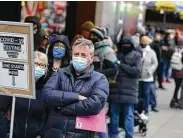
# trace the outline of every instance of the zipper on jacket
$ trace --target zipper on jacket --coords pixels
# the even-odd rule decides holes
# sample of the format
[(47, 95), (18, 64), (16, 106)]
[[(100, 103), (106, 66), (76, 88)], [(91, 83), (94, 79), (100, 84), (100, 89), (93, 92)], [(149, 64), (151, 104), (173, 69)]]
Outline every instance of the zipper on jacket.
[(25, 126), (25, 133), (24, 138), (26, 138), (27, 134), (28, 123), (29, 111), (30, 111), (31, 99), (29, 99), (28, 111), (27, 114)]

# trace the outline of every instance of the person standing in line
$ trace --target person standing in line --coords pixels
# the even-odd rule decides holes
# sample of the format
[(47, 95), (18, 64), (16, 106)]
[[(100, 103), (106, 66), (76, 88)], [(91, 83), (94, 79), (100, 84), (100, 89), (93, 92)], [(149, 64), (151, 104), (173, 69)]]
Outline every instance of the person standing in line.
[(116, 85), (116, 89), (113, 89), (110, 93), (109, 99), (111, 102), (111, 112), (110, 110), (111, 121), (109, 129), (109, 133), (111, 138), (117, 138), (119, 133), (118, 129), (119, 125), (119, 117), (121, 108), (124, 108), (124, 126), (125, 134), (126, 132), (125, 138), (133, 138), (134, 132), (134, 107), (138, 102), (138, 85), (142, 62), (141, 64), (141, 54), (137, 51), (136, 50), (132, 42), (132, 37), (128, 34), (126, 34), (122, 36), (118, 45), (118, 51), (117, 56), (120, 62), (119, 67), (119, 73), (116, 80), (117, 84)]
[(72, 63), (68, 67), (59, 69), (58, 72), (54, 73), (47, 83), (43, 89), (43, 100), (45, 107), (49, 108), (51, 109), (50, 118), (48, 124), (48, 130), (44, 138), (94, 138), (94, 132), (83, 130), (79, 130), (75, 128), (76, 122), (76, 116), (90, 116), (99, 114), (104, 107), (106, 103), (108, 97), (109, 91), (109, 85), (106, 77), (102, 74), (94, 71), (93, 63), (94, 51), (94, 46), (91, 41), (83, 38), (76, 40), (72, 47), (73, 47), (72, 54)]
[(36, 16), (27, 16), (24, 21), (26, 23), (32, 23), (33, 24), (33, 28), (34, 40), (34, 51), (38, 50), (40, 47), (41, 39), (42, 41), (41, 35), (42, 29), (41, 28), (41, 24), (38, 17)]
[(117, 63), (118, 61), (115, 51), (111, 48), (109, 42), (108, 44), (108, 40), (105, 39), (104, 35), (101, 30), (100, 28), (95, 28), (91, 30), (90, 33), (90, 39), (93, 43), (95, 48), (95, 56), (101, 57), (102, 60), (105, 59), (110, 61), (114, 63)]
[(158, 78), (159, 88), (161, 89), (165, 89), (163, 86), (163, 80), (162, 82), (163, 78), (163, 75), (162, 77), (163, 73), (163, 67), (162, 52), (162, 48), (161, 39), (161, 35), (157, 33), (156, 32), (155, 37), (153, 43), (152, 42), (151, 47), (155, 52), (157, 57), (158, 63), (158, 67), (156, 73), (156, 74)]
[(71, 54), (70, 53), (70, 45), (67, 37), (63, 35), (58, 35), (54, 34), (53, 36), (54, 37), (50, 39), (52, 40), (48, 42), (50, 43), (49, 46), (48, 51), (47, 53), (49, 66), (48, 64), (48, 72), (47, 77), (49, 78), (56, 72), (61, 68), (68, 66), (70, 63)]
[[(139, 89), (140, 99), (142, 100), (143, 104), (143, 109), (140, 110), (141, 115), (140, 115), (142, 119), (148, 120), (149, 109), (150, 99), (150, 89), (153, 82), (154, 84), (154, 76), (153, 78), (154, 73), (156, 70), (158, 66), (158, 61), (156, 55), (156, 54), (153, 49), (152, 50), (149, 44), (149, 39), (151, 39), (147, 36), (143, 36), (141, 39), (141, 45), (143, 53), (142, 66), (141, 76), (140, 78)], [(144, 113), (145, 111), (145, 115)]]
[[(171, 64), (173, 63), (177, 64), (178, 68), (179, 68), (180, 65), (180, 69), (177, 69), (173, 67), (173, 64), (172, 67), (173, 68), (172, 75), (173, 76), (175, 83), (175, 88), (172, 100), (171, 99), (170, 106), (172, 108), (178, 108), (180, 107), (179, 102), (179, 97), (178, 99), (179, 91), (180, 87), (181, 89), (181, 85), (183, 81), (183, 36), (182, 36), (178, 39), (177, 44), (177, 46), (176, 46), (174, 54), (173, 53), (171, 60)], [(176, 55), (175, 57), (174, 55), (175, 53)], [(173, 58), (174, 57), (176, 58)]]
[(174, 48), (175, 46), (175, 42), (174, 37), (172, 33), (166, 33), (166, 35), (164, 39), (164, 43), (162, 47), (162, 51), (163, 67), (163, 79), (162, 81), (169, 83), (171, 83), (170, 79), (169, 81), (170, 75), (170, 60), (173, 53)]
[[(44, 54), (40, 52), (36, 51), (35, 54), (34, 58), (35, 68), (35, 72), (36, 92), (36, 98), (35, 100), (22, 98), (16, 98), (15, 108), (14, 125), (13, 138), (43, 138), (45, 133), (49, 114), (49, 109), (48, 109), (43, 106), (42, 100), (43, 92), (42, 94), (42, 89), (45, 84), (47, 80), (45, 80), (46, 72), (48, 63), (47, 56)], [(12, 99), (12, 97), (6, 96), (2, 96), (1, 94), (0, 99), (0, 138), (5, 138), (6, 136), (9, 137), (10, 126), (9, 125), (6, 117), (6, 113), (11, 109)], [(12, 93), (5, 89), (4, 89), (0, 91), (2, 91), (5, 93)]]
[(49, 36), (47, 32), (43, 29), (42, 28), (41, 34), (41, 38), (40, 47), (38, 48), (38, 52), (39, 51), (45, 54), (47, 53), (47, 48), (48, 50), (47, 46), (47, 42), (49, 38)]
[[(90, 34), (90, 38), (94, 44), (95, 48), (95, 52), (93, 66), (94, 64), (94, 70), (99, 72), (105, 75), (107, 78), (109, 82), (109, 86), (111, 86), (110, 80), (113, 80), (117, 73), (117, 61), (118, 63), (117, 57), (115, 52), (112, 48), (110, 42), (109, 44), (109, 40), (105, 38), (104, 29), (102, 32), (102, 29), (98, 28), (94, 28), (96, 29), (92, 29)], [(98, 133), (99, 137), (100, 138), (108, 138), (108, 133)], [(110, 101), (108, 101), (108, 102), (110, 106)], [(107, 109), (107, 104), (106, 107), (105, 105), (106, 109)], [(109, 110), (111, 109), (109, 108), (108, 108)]]

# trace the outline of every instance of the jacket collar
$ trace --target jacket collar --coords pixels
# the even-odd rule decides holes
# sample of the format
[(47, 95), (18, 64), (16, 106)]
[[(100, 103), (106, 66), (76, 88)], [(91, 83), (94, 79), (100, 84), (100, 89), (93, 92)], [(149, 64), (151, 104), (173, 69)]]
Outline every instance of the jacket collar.
[[(91, 73), (92, 74), (94, 70), (94, 66), (92, 64), (88, 71), (82, 74), (77, 78), (81, 78), (79, 79), (83, 78), (87, 78), (91, 77)], [(73, 71), (75, 73), (74, 69), (72, 65), (73, 64), (69, 65), (70, 66), (66, 67), (64, 73), (66, 73), (68, 75), (73, 76)]]
[(108, 42), (106, 41), (108, 40), (102, 40), (104, 41), (96, 42), (95, 45), (95, 49), (100, 49), (98, 48), (110, 46)]
[(147, 52), (151, 50), (150, 46), (148, 45), (143, 49), (142, 50), (143, 52)]

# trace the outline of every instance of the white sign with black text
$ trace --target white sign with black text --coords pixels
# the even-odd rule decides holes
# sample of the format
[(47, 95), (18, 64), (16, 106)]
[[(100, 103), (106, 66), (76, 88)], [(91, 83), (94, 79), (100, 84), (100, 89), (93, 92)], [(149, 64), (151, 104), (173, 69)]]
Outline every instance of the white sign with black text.
[(21, 63), (9, 61), (1, 61), (0, 59), (0, 74), (1, 78), (0, 81), (0, 85), (2, 85), (4, 87), (18, 89), (24, 90), (28, 90), (29, 88), (29, 83), (28, 80), (29, 82), (28, 68), (29, 70), (28, 65), (27, 63)]
[(10, 59), (14, 59), (23, 61), (27, 61), (28, 60), (27, 43), (27, 35), (15, 33), (0, 32), (0, 58)]

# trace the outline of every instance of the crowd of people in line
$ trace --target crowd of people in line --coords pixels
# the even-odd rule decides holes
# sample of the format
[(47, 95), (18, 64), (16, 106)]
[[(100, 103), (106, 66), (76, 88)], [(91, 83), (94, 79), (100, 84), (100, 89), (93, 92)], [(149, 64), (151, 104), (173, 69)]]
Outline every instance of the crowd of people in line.
[[(97, 135), (100, 138), (117, 138), (119, 134), (119, 124), (121, 120), (121, 114), (123, 114), (123, 127), (125, 134), (125, 138), (133, 138), (134, 134), (134, 112), (137, 111), (142, 120), (149, 121), (149, 106), (153, 112), (158, 112), (156, 96), (156, 92), (157, 88), (164, 89), (163, 83), (171, 83), (171, 74), (175, 81), (175, 91), (172, 99), (170, 103), (170, 107), (183, 109), (183, 92), (180, 99), (178, 98), (180, 86), (182, 88), (183, 72), (183, 55), (183, 37), (178, 30), (174, 33), (158, 28), (154, 29), (150, 26), (138, 26), (135, 35), (131, 36), (130, 34), (123, 32), (119, 39), (114, 43), (108, 35), (108, 29), (95, 26), (90, 20), (83, 23), (80, 33), (70, 43), (66, 35), (50, 34), (42, 29), (38, 18), (34, 16), (30, 16), (25, 19), (25, 22), (33, 23), (34, 35), (34, 53), (36, 93), (36, 100), (29, 99), (17, 98), (15, 107), (14, 127), (13, 138), (93, 138)], [(109, 109), (105, 112), (110, 120), (109, 125), (106, 119), (107, 133), (99, 133), (83, 130), (79, 130), (75, 128), (76, 120), (76, 116), (89, 116), (99, 114), (103, 108)], [(12, 97), (0, 95), (0, 138), (9, 138), (10, 124), (11, 119), (8, 116), (11, 110)], [(10, 93), (4, 87), (3, 93)], [(158, 79), (158, 86), (155, 84)]]

